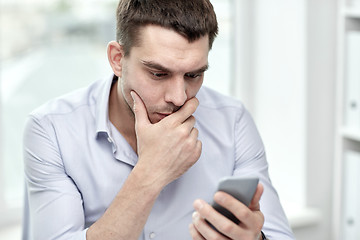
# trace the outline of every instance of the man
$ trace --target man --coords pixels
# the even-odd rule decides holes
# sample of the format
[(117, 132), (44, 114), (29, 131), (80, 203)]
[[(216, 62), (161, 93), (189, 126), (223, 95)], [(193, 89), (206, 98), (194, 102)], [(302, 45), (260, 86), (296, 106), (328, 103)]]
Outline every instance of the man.
[[(209, 0), (178, 1), (174, 0), (120, 0), (117, 13), (117, 41), (110, 42), (107, 49), (108, 59), (113, 70), (111, 78), (96, 82), (87, 88), (49, 102), (30, 114), (24, 136), (25, 160), (25, 170), (28, 194), (28, 205), (25, 216), (26, 227), (24, 236), (33, 236), (25, 239), (104, 239), (252, 239), (264, 239), (264, 235), (274, 239), (294, 239), (275, 191), (268, 177), (267, 164), (262, 143), (255, 127), (248, 113), (240, 103), (203, 87), (204, 73), (208, 67), (208, 54), (218, 30), (215, 14)], [(218, 180), (229, 175), (260, 177), (260, 183), (249, 208), (229, 195), (222, 192), (214, 193)], [(216, 202), (231, 211), (240, 221), (238, 225), (225, 218), (208, 204), (214, 198)], [(219, 232), (210, 227), (209, 221)]]

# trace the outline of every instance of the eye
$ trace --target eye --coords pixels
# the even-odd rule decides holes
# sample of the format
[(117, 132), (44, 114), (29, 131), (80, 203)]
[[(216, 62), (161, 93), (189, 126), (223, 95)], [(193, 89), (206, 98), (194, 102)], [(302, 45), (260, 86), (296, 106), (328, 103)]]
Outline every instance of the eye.
[(185, 77), (193, 79), (195, 79), (200, 77), (204, 74), (202, 73), (195, 73), (197, 74), (193, 73), (188, 73), (184, 75), (186, 76)]
[(150, 71), (151, 76), (154, 78), (162, 78), (168, 75), (166, 74), (168, 73), (156, 72), (152, 72)]

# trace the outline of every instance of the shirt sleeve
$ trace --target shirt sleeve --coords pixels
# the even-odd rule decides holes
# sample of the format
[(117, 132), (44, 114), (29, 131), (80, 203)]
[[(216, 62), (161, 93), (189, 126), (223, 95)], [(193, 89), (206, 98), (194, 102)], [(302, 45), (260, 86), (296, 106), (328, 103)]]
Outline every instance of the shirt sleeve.
[(56, 139), (56, 134), (50, 121), (45, 118), (37, 119), (33, 116), (27, 120), (24, 135), (24, 156), (25, 176), (28, 202), (24, 203), (28, 207), (27, 216), (23, 217), (29, 221), (24, 223), (29, 230), (23, 238), (29, 240), (33, 239), (40, 240), (63, 239), (86, 240), (86, 229), (84, 229), (84, 216), (83, 203), (81, 194), (72, 180), (66, 173), (65, 167), (62, 160), (61, 155)]
[(263, 230), (267, 238), (271, 239), (284, 240), (295, 239), (291, 230), (287, 219), (282, 207), (277, 193), (270, 180), (268, 170), (268, 164), (263, 144), (253, 120), (248, 112), (245, 110), (239, 113), (235, 128), (235, 156), (236, 162), (234, 171), (234, 175), (243, 176), (258, 176), (264, 187), (264, 191), (260, 201), (260, 207), (265, 219)]

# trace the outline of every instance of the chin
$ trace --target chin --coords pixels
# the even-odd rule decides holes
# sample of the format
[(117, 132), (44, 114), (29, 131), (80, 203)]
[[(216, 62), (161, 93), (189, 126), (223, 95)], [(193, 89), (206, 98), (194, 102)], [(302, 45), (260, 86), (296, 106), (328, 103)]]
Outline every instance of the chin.
[(159, 117), (155, 115), (156, 116), (152, 116), (150, 117), (149, 115), (149, 119), (152, 124), (155, 124), (161, 121), (163, 118)]
[(161, 121), (163, 119), (150, 119), (150, 122), (153, 124), (155, 124)]

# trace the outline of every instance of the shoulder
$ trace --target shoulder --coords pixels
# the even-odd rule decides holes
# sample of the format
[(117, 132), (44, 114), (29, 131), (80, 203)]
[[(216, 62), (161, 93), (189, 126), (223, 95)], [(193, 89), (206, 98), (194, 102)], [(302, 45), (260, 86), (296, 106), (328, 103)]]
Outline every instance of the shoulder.
[(241, 134), (247, 131), (253, 131), (250, 135), (254, 135), (257, 132), (255, 124), (251, 115), (244, 105), (241, 101), (231, 97), (224, 95), (206, 87), (202, 87), (197, 96), (199, 100), (200, 104), (196, 111), (194, 116), (196, 117), (198, 125), (209, 130), (211, 132), (217, 132), (218, 135), (228, 134), (233, 135), (234, 133)]
[(33, 118), (40, 120), (52, 116), (62, 116), (71, 114), (82, 108), (88, 108), (96, 103), (97, 96), (101, 87), (104, 81), (96, 81), (88, 86), (80, 89), (78, 89), (66, 94), (55, 98), (50, 100), (33, 110), (29, 115)]

